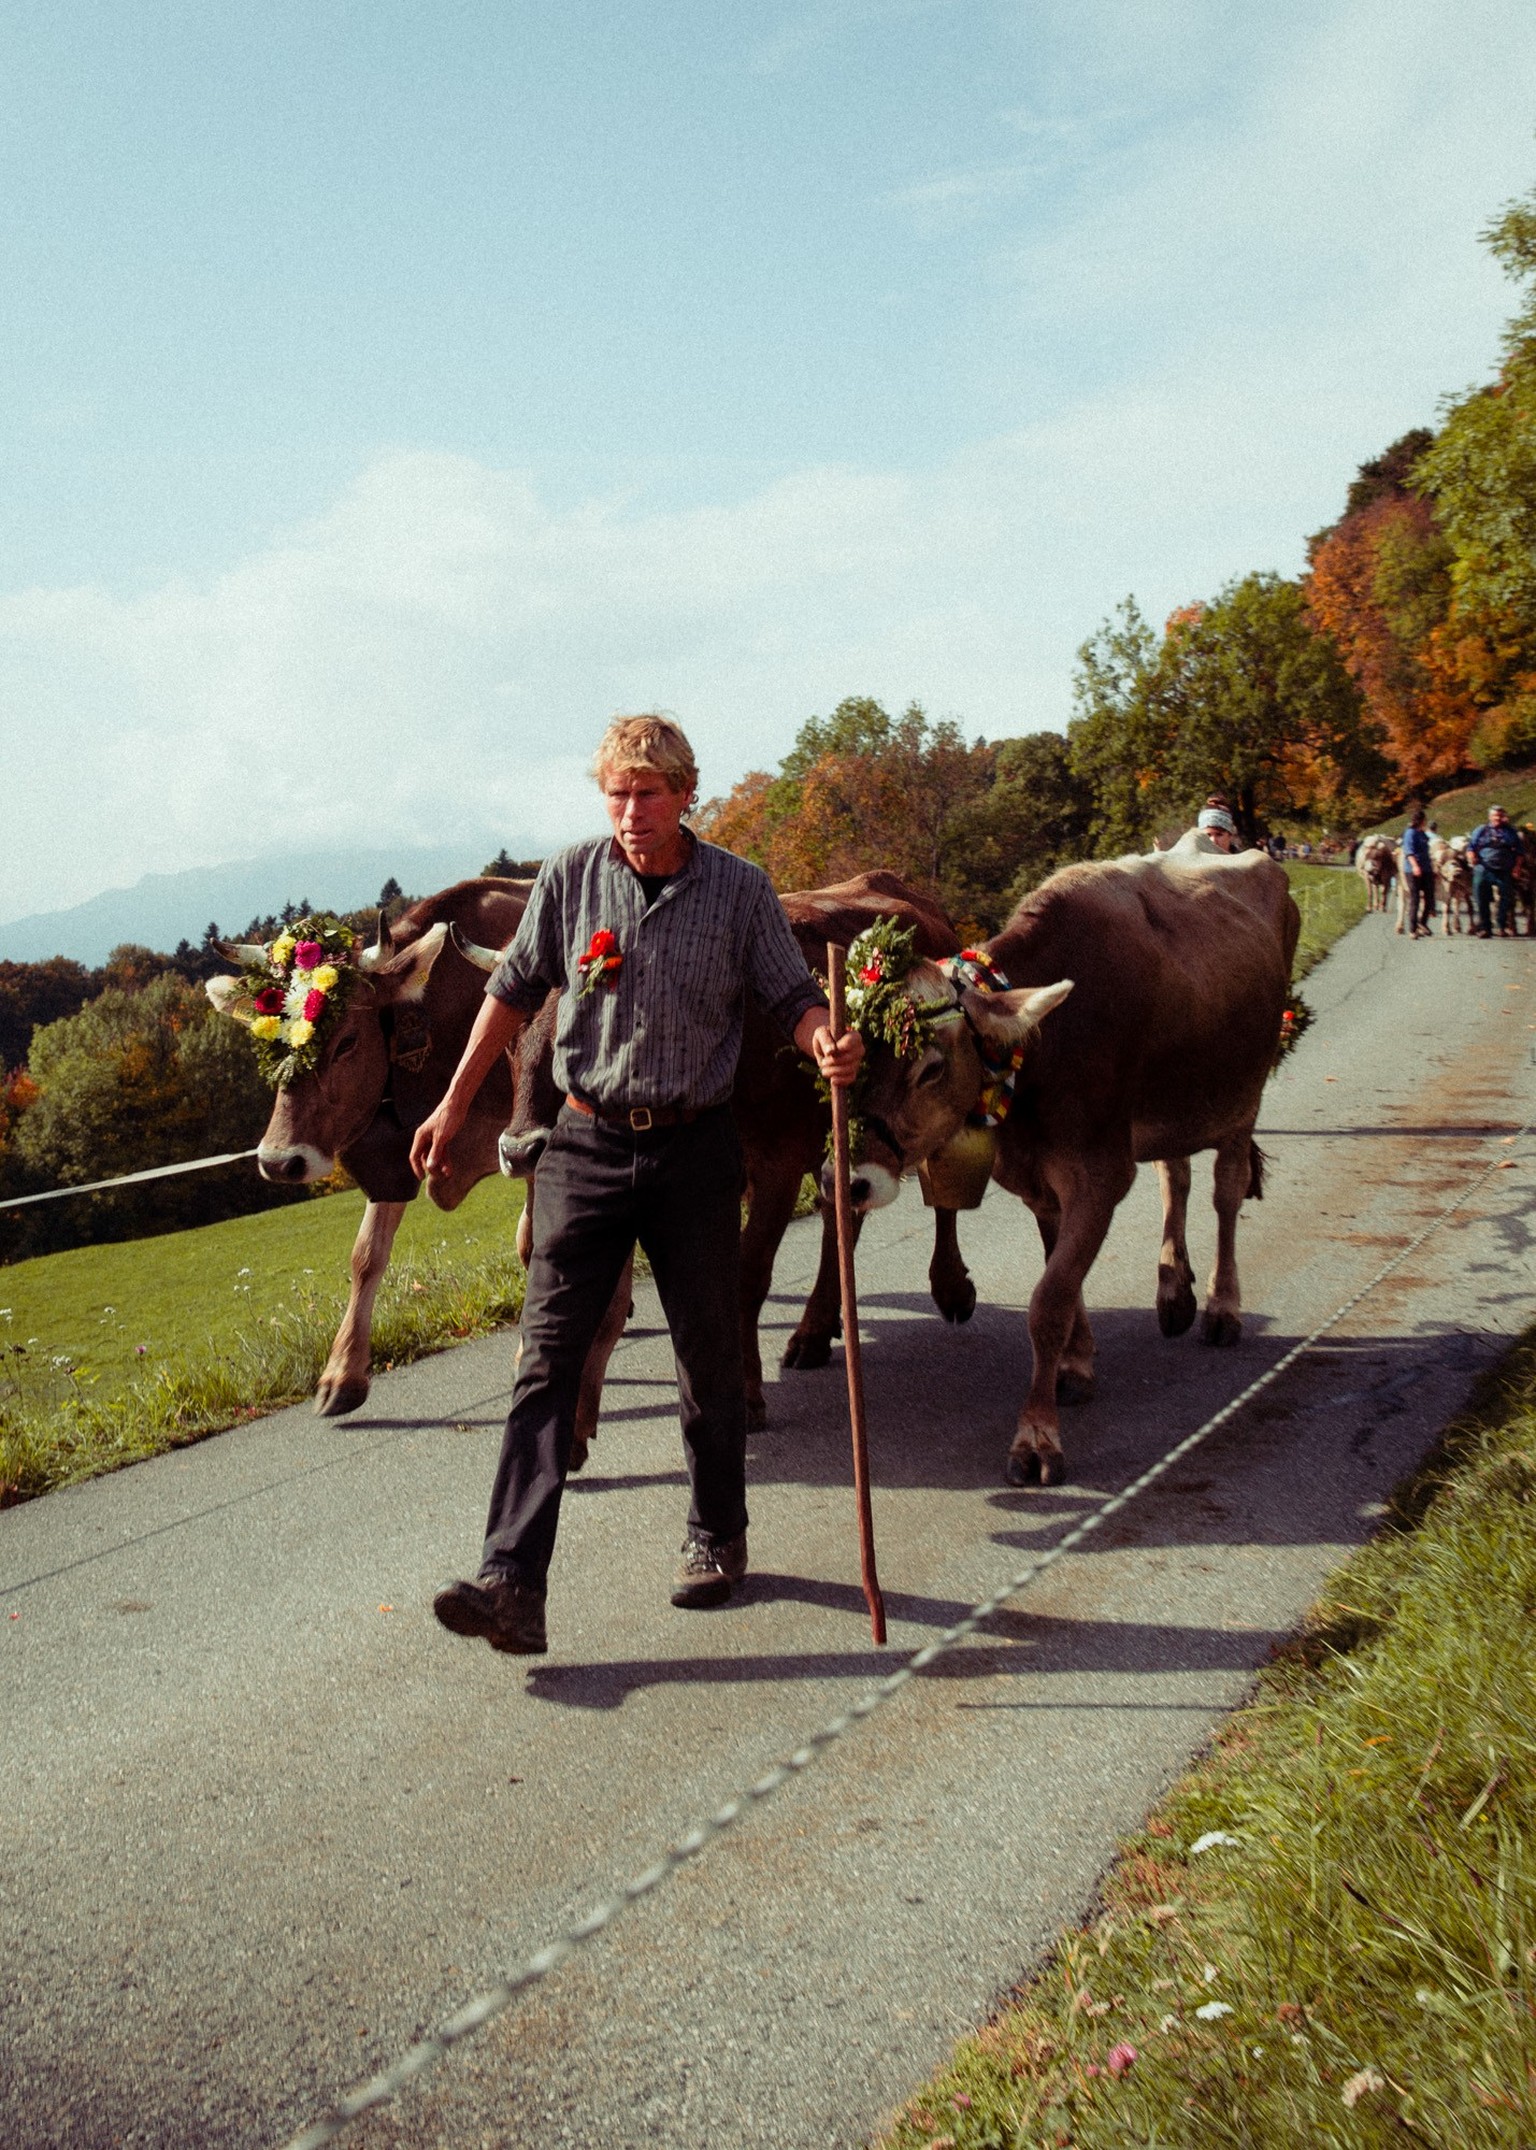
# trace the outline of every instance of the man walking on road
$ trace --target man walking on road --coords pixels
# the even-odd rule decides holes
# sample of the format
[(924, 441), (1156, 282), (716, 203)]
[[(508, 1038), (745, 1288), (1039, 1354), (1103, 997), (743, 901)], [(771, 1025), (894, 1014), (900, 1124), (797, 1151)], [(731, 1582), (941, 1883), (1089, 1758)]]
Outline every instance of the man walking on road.
[(1403, 837), (1404, 872), (1407, 897), (1407, 930), (1411, 937), (1428, 937), (1434, 906), (1434, 873), (1424, 808), (1418, 808), (1412, 814)]
[(697, 769), (686, 737), (669, 719), (645, 716), (616, 719), (603, 737), (594, 766), (614, 834), (570, 847), (542, 867), (517, 934), (487, 984), (487, 996), (443, 1103), (418, 1129), (410, 1156), (416, 1173), (448, 1171), (448, 1148), (485, 1076), (553, 988), (560, 992), (553, 1073), (567, 1097), (540, 1162), (518, 1374), (494, 1485), (479, 1577), (440, 1590), (433, 1607), (443, 1626), (516, 1655), (546, 1650), (545, 1595), (585, 1358), (637, 1240), (649, 1258), (673, 1341), (692, 1500), (671, 1602), (690, 1609), (723, 1603), (747, 1570), (744, 1397), (738, 1285), (742, 1159), (730, 1107), (747, 987), (833, 1084), (850, 1085), (864, 1053), (856, 1032), (832, 1039), (825, 996), (808, 970), (768, 878), (756, 867), (694, 837), (681, 823), (697, 787)]
[(1502, 805), (1492, 805), (1487, 822), (1479, 826), (1468, 839), (1467, 854), (1475, 866), (1474, 887), (1478, 922), (1475, 931), (1482, 938), (1492, 938), (1492, 905), (1495, 892), (1498, 898), (1498, 925), (1501, 935), (1513, 932), (1514, 871), (1520, 852), (1520, 841)]

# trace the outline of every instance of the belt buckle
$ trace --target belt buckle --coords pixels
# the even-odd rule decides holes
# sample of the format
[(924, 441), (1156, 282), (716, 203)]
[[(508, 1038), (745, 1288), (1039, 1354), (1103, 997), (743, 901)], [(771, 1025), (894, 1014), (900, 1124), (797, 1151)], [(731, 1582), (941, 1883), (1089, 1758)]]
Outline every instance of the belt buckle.
[(631, 1131), (640, 1132), (649, 1131), (653, 1125), (653, 1114), (651, 1108), (631, 1108), (628, 1115)]

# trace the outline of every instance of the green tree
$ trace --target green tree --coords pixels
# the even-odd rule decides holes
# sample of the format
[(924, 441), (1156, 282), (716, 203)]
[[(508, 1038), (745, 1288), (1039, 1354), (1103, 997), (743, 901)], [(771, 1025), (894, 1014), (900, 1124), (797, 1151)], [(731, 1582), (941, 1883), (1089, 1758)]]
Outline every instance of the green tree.
[(1042, 731), (995, 743), (992, 786), (973, 799), (959, 815), (951, 849), (948, 880), (951, 914), (968, 926), (972, 920), (990, 932), (1000, 928), (1019, 899), (1057, 868), (1090, 855), (1095, 800), (1091, 788), (1074, 769), (1066, 738), (1056, 732)]
[(1291, 820), (1320, 813), (1350, 813), (1381, 790), (1389, 775), (1375, 728), (1367, 724), (1360, 694), (1331, 640), (1308, 623), (1306, 595), (1298, 583), (1268, 572), (1250, 574), (1231, 584), (1210, 605), (1191, 607), (1172, 619), (1145, 692), (1164, 743), (1160, 783), (1168, 800), (1194, 810), (1206, 794), (1219, 790), (1233, 799), (1241, 831), (1251, 842), (1277, 818)]
[(1075, 714), (1067, 729), (1069, 772), (1092, 800), (1087, 835), (1092, 853), (1110, 857), (1146, 846), (1166, 805), (1162, 774), (1169, 746), (1166, 716), (1153, 691), (1159, 642), (1131, 595), (1079, 650), (1073, 693)]
[(1520, 306), (1506, 328), (1500, 377), (1448, 405), (1439, 438), (1418, 463), (1414, 479), (1434, 504), (1436, 518), (1453, 547), (1450, 633), (1460, 671), (1488, 716), (1475, 747), (1486, 760), (1536, 752), (1536, 197), (1535, 193), (1506, 208), (1482, 236), (1509, 275), (1527, 286)]

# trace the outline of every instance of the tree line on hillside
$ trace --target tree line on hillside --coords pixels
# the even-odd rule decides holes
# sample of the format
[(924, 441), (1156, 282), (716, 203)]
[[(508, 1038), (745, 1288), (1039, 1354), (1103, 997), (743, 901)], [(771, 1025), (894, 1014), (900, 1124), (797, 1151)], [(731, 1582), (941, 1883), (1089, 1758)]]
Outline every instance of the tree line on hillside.
[(1249, 841), (1276, 829), (1299, 838), (1357, 829), (1408, 797), (1425, 797), (1478, 773), (1536, 758), (1536, 194), (1507, 208), (1482, 236), (1524, 294), (1505, 334), (1497, 378), (1447, 403), (1438, 429), (1416, 428), (1359, 468), (1337, 521), (1311, 538), (1300, 578), (1256, 570), (1175, 611), (1158, 633), (1129, 597), (1080, 649), (1067, 730), (968, 743), (957, 723), (931, 720), (916, 702), (899, 717), (860, 697), (805, 725), (775, 774), (754, 773), (704, 809), (699, 826), (715, 840), (760, 862), (781, 887), (816, 885), (883, 864), (936, 891), (965, 930), (998, 927), (1020, 896), (1065, 861), (1142, 849), (1184, 826), (1205, 795), (1226, 794)]

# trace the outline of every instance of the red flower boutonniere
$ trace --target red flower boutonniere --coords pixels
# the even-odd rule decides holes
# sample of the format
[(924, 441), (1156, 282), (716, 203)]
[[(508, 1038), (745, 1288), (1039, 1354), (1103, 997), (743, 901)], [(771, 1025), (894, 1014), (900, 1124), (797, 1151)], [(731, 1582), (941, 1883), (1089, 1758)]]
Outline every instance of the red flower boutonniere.
[(582, 980), (576, 997), (584, 998), (601, 986), (614, 987), (623, 960), (614, 934), (609, 929), (599, 929), (594, 935), (588, 950), (578, 959), (577, 969)]

